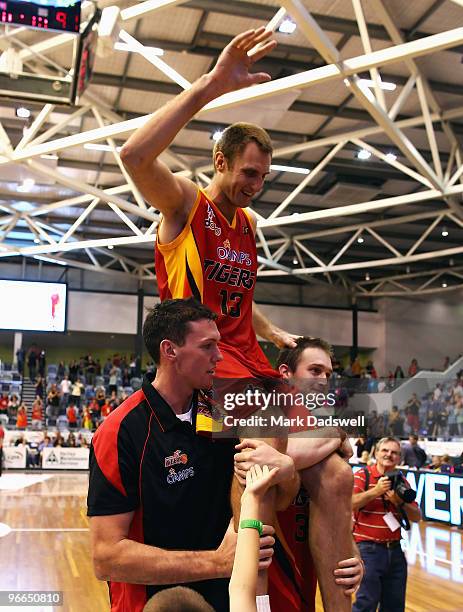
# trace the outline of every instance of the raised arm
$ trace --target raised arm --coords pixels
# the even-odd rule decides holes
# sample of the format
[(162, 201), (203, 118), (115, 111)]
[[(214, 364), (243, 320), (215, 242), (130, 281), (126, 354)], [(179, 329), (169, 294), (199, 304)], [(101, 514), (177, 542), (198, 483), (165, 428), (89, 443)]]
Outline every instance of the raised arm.
[(203, 551), (180, 551), (166, 550), (137, 542), (128, 538), (129, 530), (134, 512), (105, 516), (94, 516), (90, 518), (90, 528), (92, 544), (92, 552), (95, 575), (98, 579), (135, 584), (164, 584), (183, 583), (230, 576), (235, 551), (236, 537), (232, 523), (227, 531), (221, 544), (217, 550)]
[[(188, 123), (201, 108), (214, 99), (225, 93), (270, 80), (270, 75), (263, 73), (250, 73), (253, 64), (268, 53), (277, 44), (269, 39), (272, 34), (263, 27), (256, 30), (250, 30), (235, 37), (223, 50), (214, 68), (208, 73), (202, 76), (188, 89), (153, 114), (150, 120), (132, 135), (122, 149), (121, 154), (122, 161), (146, 200), (163, 213), (164, 218), (174, 220), (185, 218), (195, 199), (196, 187), (190, 180), (173, 174), (158, 157), (171, 143), (180, 130)], [(260, 49), (250, 57), (247, 53), (260, 43)]]

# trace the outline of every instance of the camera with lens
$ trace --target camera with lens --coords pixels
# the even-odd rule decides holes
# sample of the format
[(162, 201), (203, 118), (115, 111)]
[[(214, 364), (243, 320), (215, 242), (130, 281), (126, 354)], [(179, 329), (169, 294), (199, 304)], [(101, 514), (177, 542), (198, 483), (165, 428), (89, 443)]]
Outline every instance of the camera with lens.
[(414, 501), (416, 497), (416, 492), (411, 488), (400, 470), (394, 470), (385, 473), (384, 475), (391, 481), (391, 488), (404, 503), (410, 503)]

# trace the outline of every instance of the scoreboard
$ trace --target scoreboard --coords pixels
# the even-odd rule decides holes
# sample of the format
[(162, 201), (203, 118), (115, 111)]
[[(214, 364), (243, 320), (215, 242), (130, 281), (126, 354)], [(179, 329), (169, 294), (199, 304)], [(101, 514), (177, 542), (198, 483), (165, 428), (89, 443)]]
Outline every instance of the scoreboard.
[(39, 0), (39, 2), (34, 2), (19, 0), (0, 0), (0, 23), (21, 25), (46, 30), (79, 33), (80, 21), (81, 4), (80, 0)]

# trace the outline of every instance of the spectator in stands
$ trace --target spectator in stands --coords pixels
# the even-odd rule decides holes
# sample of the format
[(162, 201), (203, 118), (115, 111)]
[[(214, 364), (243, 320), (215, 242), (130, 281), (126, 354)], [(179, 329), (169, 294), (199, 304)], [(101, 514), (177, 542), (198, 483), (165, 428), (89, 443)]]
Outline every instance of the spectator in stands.
[(40, 397), (42, 400), (44, 396), (44, 381), (43, 379), (40, 375), (36, 378), (35, 383), (35, 395)]
[(78, 379), (72, 384), (71, 391), (71, 396), (70, 400), (73, 404), (79, 408), (80, 408), (81, 402), (81, 397), (84, 390), (84, 386), (81, 381)]
[(91, 355), (89, 355), (88, 358), (86, 369), (86, 381), (88, 385), (94, 386), (95, 382), (96, 370), (96, 364)]
[(437, 427), (436, 430), (436, 436), (443, 437), (447, 436), (448, 430), (448, 420), (449, 414), (445, 404), (440, 401), (437, 413), (436, 422)]
[(51, 417), (51, 418), (56, 420), (59, 414), (60, 397), (58, 389), (55, 383), (52, 383), (48, 392), (47, 397), (47, 406), (46, 410), (47, 416)]
[(69, 365), (69, 378), (71, 382), (72, 383), (73, 383), (77, 380), (78, 374), (78, 365), (75, 360), (72, 360)]
[(436, 384), (436, 386), (433, 392), (432, 397), (433, 401), (438, 401), (440, 398), (442, 393), (442, 389), (440, 384)]
[(89, 430), (92, 430), (92, 421), (90, 411), (88, 406), (86, 404), (83, 409), (83, 414), (82, 427)]
[(370, 453), (372, 449), (373, 444), (372, 444), (371, 440), (369, 440), (364, 436), (360, 436), (355, 443), (356, 451), (356, 455), (359, 460), (361, 456), (364, 451), (365, 450)]
[(27, 427), (27, 409), (24, 403), (22, 403), (19, 407), (17, 412), (16, 425), (17, 429), (26, 429)]
[(110, 396), (108, 403), (112, 412), (114, 410), (119, 406), (120, 403), (118, 399), (117, 394), (114, 390), (111, 394), (111, 398)]
[(432, 455), (430, 464), (423, 467), (425, 467), (425, 468), (433, 471), (438, 472), (440, 471), (441, 461), (441, 456), (437, 455)]
[(412, 433), (418, 433), (419, 429), (419, 410), (421, 405), (421, 401), (420, 401), (417, 396), (414, 392), (411, 398), (410, 398), (405, 407), (405, 413), (407, 416), (407, 422), (409, 426)]
[(67, 375), (64, 376), (59, 384), (59, 388), (61, 397), (61, 406), (64, 413), (69, 402), (70, 393), (71, 389), (71, 383)]
[(408, 369), (408, 375), (410, 378), (416, 375), (420, 368), (419, 367), (418, 362), (416, 358), (413, 358)]
[(117, 367), (113, 367), (110, 372), (109, 381), (109, 389), (110, 393), (115, 392), (117, 393), (117, 385), (118, 371)]
[(90, 415), (92, 426), (92, 431), (96, 430), (100, 422), (101, 418), (101, 409), (96, 398), (94, 398), (89, 404), (88, 408), (89, 408)]
[(56, 436), (53, 442), (53, 446), (56, 447), (64, 447), (66, 446), (64, 438), (62, 434), (58, 431), (56, 434)]
[(455, 396), (455, 408), (456, 418), (458, 430), (458, 434), (459, 436), (463, 436), (463, 395), (461, 396)]
[(108, 376), (109, 378), (110, 372), (113, 366), (112, 361), (110, 357), (108, 357), (105, 364), (103, 368), (103, 372), (104, 376)]
[(389, 435), (395, 437), (403, 435), (403, 420), (398, 409), (398, 406), (394, 405), (391, 410), (388, 416), (388, 427)]
[(39, 375), (43, 378), (45, 378), (46, 366), (46, 354), (45, 350), (41, 349), (38, 359), (38, 367)]
[(378, 415), (376, 410), (372, 410), (368, 418), (368, 437), (375, 441), (379, 439), (383, 434), (383, 425), (384, 427), (383, 419)]
[(41, 466), (42, 462), (42, 452), (44, 448), (52, 448), (53, 446), (50, 436), (46, 435), (41, 443), (40, 442), (38, 447), (39, 457), (39, 463)]
[(18, 398), (16, 394), (13, 394), (10, 399), (8, 403), (8, 412), (9, 424), (15, 426), (16, 424), (17, 414), (19, 406), (19, 402)]
[(443, 473), (449, 473), (453, 472), (453, 466), (449, 455), (448, 454), (444, 454), (441, 458), (440, 472)]
[(105, 392), (104, 388), (99, 387), (96, 392), (95, 397), (95, 399), (101, 411), (102, 406), (106, 403)]
[(66, 442), (66, 447), (75, 448), (77, 447), (77, 444), (76, 439), (74, 433), (70, 432)]
[(31, 424), (33, 429), (41, 429), (43, 421), (43, 404), (42, 400), (40, 396), (36, 396), (36, 398), (33, 403), (32, 407)]
[(351, 363), (351, 369), (353, 377), (357, 378), (361, 378), (360, 377), (362, 373), (362, 367), (359, 360), (358, 355)]
[(38, 349), (36, 344), (34, 343), (29, 350), (27, 360), (29, 372), (29, 377), (32, 382), (34, 381), (36, 376), (37, 370), (37, 362), (38, 352), (37, 354)]
[(397, 366), (394, 372), (394, 379), (401, 379), (405, 378), (405, 376), (403, 370), (400, 365), (397, 365)]
[(63, 379), (66, 373), (66, 370), (65, 365), (63, 361), (60, 361), (58, 365), (57, 372), (57, 376), (58, 380), (59, 380)]
[(8, 406), (9, 402), (8, 395), (7, 393), (3, 393), (2, 397), (0, 399), (0, 415), (4, 415), (4, 416), (8, 417)]
[(409, 443), (403, 447), (402, 452), (402, 464), (419, 469), (425, 465), (427, 458), (425, 451), (418, 445), (418, 436), (414, 434), (409, 436)]
[(443, 366), (443, 371), (447, 370), (449, 368), (450, 364), (450, 357), (447, 356), (444, 361)]
[(437, 424), (436, 420), (436, 416), (435, 412), (433, 408), (429, 408), (427, 411), (426, 422), (426, 433), (428, 437), (435, 437), (436, 433)]
[(448, 407), (448, 415), (449, 437), (457, 436), (459, 435), (457, 419), (457, 415), (456, 408), (454, 403), (450, 403)]
[(366, 368), (366, 372), (371, 378), (376, 379), (378, 378), (378, 376), (374, 365), (372, 360), (369, 360), (367, 363)]
[(101, 416), (101, 420), (103, 420), (107, 418), (111, 412), (111, 406), (108, 404), (110, 403), (105, 402), (101, 407), (100, 412)]
[(71, 401), (71, 404), (67, 407), (66, 414), (68, 420), (69, 428), (72, 429), (76, 429), (77, 427), (77, 422), (78, 418), (77, 411), (75, 406)]
[(21, 346), (16, 352), (17, 365), (17, 369), (19, 373), (23, 376), (24, 372), (24, 366), (25, 358), (26, 354), (24, 348)]

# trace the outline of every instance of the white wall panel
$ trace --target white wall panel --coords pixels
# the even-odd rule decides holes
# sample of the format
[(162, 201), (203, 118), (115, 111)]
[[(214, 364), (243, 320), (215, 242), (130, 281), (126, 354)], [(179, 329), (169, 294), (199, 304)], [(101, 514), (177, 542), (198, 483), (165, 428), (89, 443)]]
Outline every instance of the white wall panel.
[(103, 332), (111, 333), (136, 334), (137, 314), (137, 295), (110, 294), (87, 292), (70, 291), (68, 306), (68, 329), (72, 331)]

